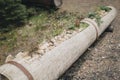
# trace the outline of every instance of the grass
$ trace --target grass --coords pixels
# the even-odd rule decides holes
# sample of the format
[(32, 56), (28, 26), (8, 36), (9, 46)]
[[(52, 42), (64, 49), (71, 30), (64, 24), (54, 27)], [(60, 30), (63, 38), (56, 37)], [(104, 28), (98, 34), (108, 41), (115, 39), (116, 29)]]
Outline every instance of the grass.
[[(1, 37), (0, 42), (0, 47), (3, 47), (3, 49), (0, 50), (2, 50), (6, 49), (4, 50), (9, 51), (13, 49), (13, 44), (14, 46), (17, 40), (17, 38), (16, 31), (14, 30), (8, 33), (3, 33), (5, 34), (0, 33), (0, 39)], [(3, 46), (4, 44), (4, 47)]]
[(102, 10), (106, 10), (104, 11), (108, 12), (112, 9), (106, 6), (100, 6), (99, 8)]
[(38, 15), (30, 18), (29, 23), (24, 26), (20, 27), (17, 28), (8, 32), (4, 33), (0, 32), (0, 53), (13, 53), (21, 51), (25, 51), (28, 50), (28, 51), (32, 49), (39, 44), (45, 40), (51, 39), (53, 37), (58, 35), (64, 31), (64, 29), (68, 29), (70, 25), (71, 26), (74, 25), (75, 21), (79, 15), (75, 13), (67, 13), (66, 11), (62, 12), (54, 12), (50, 13), (46, 11), (40, 11), (42, 12)]
[[(82, 15), (80, 15), (76, 13), (67, 13), (66, 11), (62, 12), (54, 12), (50, 13), (46, 11), (41, 11), (39, 15), (31, 17), (28, 24), (25, 25), (21, 27), (19, 27), (8, 32), (2, 33), (4, 32), (0, 32), (0, 57), (1, 55), (12, 53), (13, 55), (17, 53), (17, 52), (24, 51), (30, 51), (39, 44), (44, 41), (47, 40), (51, 39), (51, 38), (56, 36), (63, 32), (66, 29), (74, 30), (79, 28), (81, 27), (85, 28), (89, 26), (87, 23), (82, 23), (84, 22), (79, 23), (79, 20), (78, 22), (79, 24), (76, 25), (76, 20)], [(91, 13), (87, 16), (91, 18), (96, 18), (96, 20), (100, 26), (101, 21), (101, 17), (95, 13), (98, 11), (102, 9), (102, 10), (106, 10), (109, 11), (108, 8), (104, 7), (100, 7), (102, 8), (98, 8), (96, 12), (94, 12)]]
[(95, 20), (98, 24), (99, 27), (101, 23), (102, 23), (100, 13), (100, 11), (103, 11), (108, 12), (112, 9), (106, 6), (100, 6), (98, 7), (97, 8), (95, 11), (91, 12), (88, 14), (88, 18), (95, 19)]

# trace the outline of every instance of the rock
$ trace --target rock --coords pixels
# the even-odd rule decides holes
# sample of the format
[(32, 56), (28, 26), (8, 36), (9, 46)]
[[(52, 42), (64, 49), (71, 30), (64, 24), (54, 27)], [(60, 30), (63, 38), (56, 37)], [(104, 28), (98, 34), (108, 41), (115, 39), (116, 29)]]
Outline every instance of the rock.
[(70, 38), (68, 36), (64, 36), (64, 40), (66, 40)]
[(41, 46), (40, 49), (45, 50), (49, 45), (47, 42)]
[(70, 38), (73, 36), (70, 34), (65, 35)]
[(43, 55), (45, 52), (46, 51), (41, 49), (37, 51), (38, 53)]
[(55, 48), (55, 46), (51, 46), (50, 45), (49, 50), (53, 50), (51, 49)]
[(72, 36), (76, 35), (77, 33), (75, 30), (72, 34)]
[(90, 51), (93, 49), (89, 48), (87, 49)]
[(8, 55), (5, 61), (6, 63), (13, 60), (15, 58), (11, 55)]
[(102, 55), (102, 59), (105, 59), (107, 57), (103, 56)]
[(53, 39), (58, 40), (58, 36), (54, 36), (56, 37)]
[(50, 48), (50, 46), (54, 46), (54, 43), (51, 41), (48, 42)]
[(15, 57), (19, 59), (20, 57), (20, 59), (28, 56), (28, 52), (19, 52)]
[(72, 34), (72, 31), (67, 31), (66, 34)]
[(85, 28), (80, 28), (79, 31), (80, 32)]
[(49, 40), (53, 43), (55, 43), (57, 41), (54, 39)]
[(50, 50), (48, 47), (46, 50), (45, 48), (45, 53), (49, 52)]
[(29, 22), (28, 25), (31, 26), (34, 24), (31, 22)]
[(118, 44), (118, 47), (120, 47), (120, 44)]

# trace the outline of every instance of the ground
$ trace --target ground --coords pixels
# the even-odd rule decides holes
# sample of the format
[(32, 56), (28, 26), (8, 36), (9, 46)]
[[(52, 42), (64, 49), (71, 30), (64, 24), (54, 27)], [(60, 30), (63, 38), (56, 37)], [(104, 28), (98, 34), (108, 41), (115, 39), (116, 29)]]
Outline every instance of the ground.
[[(63, 0), (63, 4), (64, 3), (60, 10), (58, 10), (58, 12), (62, 12), (64, 11), (66, 12), (64, 13), (69, 12), (85, 15), (90, 11), (94, 9), (96, 6), (103, 5), (112, 5), (117, 8), (118, 12), (118, 15), (114, 22), (112, 24), (114, 27), (114, 31), (113, 33), (105, 32), (84, 54), (80, 57), (78, 61), (76, 61), (73, 65), (66, 73), (61, 76), (59, 80), (120, 80), (120, 28), (119, 24), (120, 26), (119, 20), (120, 22), (120, 0), (88, 0)], [(30, 22), (29, 25), (33, 25), (33, 27), (31, 27), (27, 25), (27, 27), (23, 27), (11, 32), (9, 32), (11, 33), (7, 36), (12, 35), (12, 39), (8, 40), (5, 41), (9, 43), (1, 47), (0, 45), (0, 64), (3, 64), (6, 56), (10, 54), (14, 55), (21, 51), (27, 50), (28, 47), (30, 49), (36, 46), (43, 38), (44, 38), (50, 37), (46, 35), (50, 33), (51, 31), (53, 33), (50, 35), (55, 35), (60, 33), (61, 31), (62, 30), (53, 32), (52, 31), (55, 29), (51, 29), (54, 27), (48, 27), (49, 26), (50, 26), (50, 23), (46, 24), (43, 22), (45, 24), (42, 26), (48, 26), (47, 29), (44, 29), (45, 32), (41, 32), (41, 27), (39, 28), (38, 26), (34, 27), (34, 23), (36, 23), (37, 24), (42, 21), (39, 21), (36, 19), (40, 18), (45, 19), (46, 22), (46, 17), (42, 17), (47, 15), (44, 14), (43, 12), (42, 16), (40, 16), (36, 18), (30, 19), (33, 20), (31, 24)], [(68, 20), (70, 19), (72, 19), (68, 17), (67, 20), (66, 19), (63, 19), (63, 17), (67, 17), (62, 15), (65, 15), (61, 13), (62, 18), (62, 19), (58, 20), (59, 19), (59, 15), (55, 15), (57, 16), (53, 17), (53, 15), (49, 15), (47, 19), (48, 20), (50, 16), (50, 21), (54, 21), (52, 24), (56, 29), (54, 30), (61, 29), (57, 27), (63, 26), (58, 24), (56, 28), (55, 26), (58, 23), (61, 21), (65, 20), (65, 21), (64, 25), (65, 23), (69, 24), (70, 22)], [(14, 48), (9, 51), (7, 48), (9, 46)], [(14, 46), (15, 42), (17, 43), (16, 46), (15, 44)], [(37, 33), (33, 33), (36, 31), (37, 31)], [(17, 42), (15, 41), (17, 40), (20, 42)], [(23, 43), (25, 42), (30, 42), (28, 43)], [(41, 36), (41, 35), (45, 35), (46, 36)], [(51, 18), (55, 18), (53, 19), (55, 20), (51, 19)], [(40, 39), (39, 41), (38, 43), (38, 39)], [(13, 44), (10, 42), (14, 42)], [(54, 23), (57, 23), (55, 24), (54, 26)], [(41, 23), (39, 24), (40, 25), (41, 25)], [(45, 20), (41, 20), (43, 21)], [(57, 19), (58, 21), (56, 21)], [(66, 26), (68, 26), (67, 24)], [(48, 28), (49, 30), (47, 30)], [(10, 37), (11, 39), (11, 36)]]
[[(84, 0), (84, 1), (89, 2), (87, 3), (92, 5), (86, 5), (91, 7), (97, 4), (112, 5), (117, 8), (118, 12), (118, 15), (116, 19), (112, 24), (114, 27), (114, 31), (113, 33), (107, 32), (103, 33), (103, 34), (99, 39), (99, 40), (94, 43), (79, 59), (79, 60), (75, 62), (69, 70), (63, 75), (61, 77), (59, 80), (120, 80), (120, 22), (119, 24), (120, 18), (120, 1), (118, 0), (113, 0), (115, 1), (109, 0), (100, 0), (101, 2), (100, 2), (96, 0), (88, 0), (90, 1)], [(81, 5), (83, 1), (81, 0), (78, 0), (74, 1), (70, 0), (66, 3), (74, 3), (69, 5), (72, 6), (80, 3)], [(86, 7), (83, 9), (87, 8), (89, 7)], [(104, 1), (106, 1), (107, 2), (102, 2)], [(69, 6), (68, 4), (67, 6)], [(84, 4), (83, 6), (85, 6)]]

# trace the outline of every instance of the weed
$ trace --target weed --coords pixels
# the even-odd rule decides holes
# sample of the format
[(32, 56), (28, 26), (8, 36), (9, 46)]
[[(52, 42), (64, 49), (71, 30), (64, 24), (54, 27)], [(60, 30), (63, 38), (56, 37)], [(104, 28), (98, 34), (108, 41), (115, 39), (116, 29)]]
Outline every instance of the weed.
[(11, 51), (11, 49), (13, 49), (17, 40), (17, 38), (16, 31), (12, 31), (8, 33), (4, 33), (3, 35), (0, 35), (1, 36), (5, 39), (4, 40), (0, 40), (0, 45), (1, 47), (6, 46), (6, 48), (7, 46), (6, 51)]
[(100, 26), (100, 24), (104, 21), (101, 21), (101, 19), (100, 15), (96, 15), (95, 19), (96, 17), (96, 20), (97, 24), (98, 22), (98, 26)]
[(75, 28), (75, 25), (71, 25), (67, 28), (70, 30), (75, 30), (76, 26)]
[(103, 10), (106, 12), (108, 12), (112, 9), (106, 6), (101, 6), (99, 7), (93, 12), (91, 12), (88, 14), (88, 18), (95, 19), (95, 20), (98, 24), (99, 27), (100, 25), (103, 21), (101, 21), (101, 17), (100, 14), (101, 16), (100, 12)]
[(55, 36), (59, 35), (63, 30), (64, 29), (57, 29), (53, 30), (53, 31), (52, 35)]
[(90, 25), (89, 24), (84, 22), (80, 22), (80, 27), (86, 28)]
[[(8, 33), (0, 34), (0, 49), (2, 49), (2, 54), (4, 51), (4, 53), (11, 52), (11, 53), (16, 51), (20, 49), (21, 50), (25, 50), (31, 48), (31, 46), (34, 47), (36, 44), (36, 42), (40, 43), (44, 41), (45, 40), (51, 39), (53, 37), (58, 35), (63, 32), (64, 29), (68, 29), (68, 25), (70, 30), (74, 29), (79, 28), (81, 27), (76, 27), (75, 24), (76, 17), (78, 17), (77, 14), (70, 13), (64, 12), (57, 13), (59, 12), (50, 13), (50, 14), (46, 11), (40, 11), (42, 12), (38, 15), (34, 16), (30, 18), (29, 22), (31, 22), (29, 26), (29, 24), (24, 25), (26, 26), (20, 27), (12, 31), (6, 32)], [(2, 47), (3, 48), (5, 49), (3, 51)], [(34, 46), (32, 46), (33, 44)]]
[(94, 19), (96, 17), (97, 13), (95, 12), (91, 12), (88, 14), (88, 18)]
[(96, 19), (95, 20), (98, 24), (99, 26), (102, 21), (101, 22), (101, 18), (100, 15), (96, 12), (98, 11), (94, 12), (90, 12), (88, 15), (88, 18), (92, 19)]
[(106, 6), (100, 6), (101, 11), (102, 10), (106, 10), (104, 11), (108, 12), (112, 9)]

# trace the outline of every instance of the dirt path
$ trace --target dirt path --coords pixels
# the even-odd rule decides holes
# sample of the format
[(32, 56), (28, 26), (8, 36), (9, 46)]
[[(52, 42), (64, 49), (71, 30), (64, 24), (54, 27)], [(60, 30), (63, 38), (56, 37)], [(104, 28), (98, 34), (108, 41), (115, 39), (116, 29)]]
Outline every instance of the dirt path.
[[(105, 32), (100, 38), (100, 39), (91, 46), (89, 50), (80, 57), (78, 61), (76, 61), (73, 65), (59, 80), (120, 80), (120, 21), (119, 23), (120, 19), (120, 0), (113, 0), (115, 1), (109, 0), (102, 0), (106, 2), (99, 2), (99, 4), (111, 5), (115, 6), (118, 10), (118, 15), (116, 19), (113, 23), (114, 27), (114, 32), (112, 33)], [(76, 0), (77, 2), (76, 4), (75, 1), (71, 0), (70, 0), (67, 2), (67, 0), (64, 1), (67, 3), (71, 3), (74, 2), (72, 5), (73, 6), (80, 3), (77, 3), (80, 2), (84, 2), (81, 0)], [(69, 5), (67, 4), (66, 7), (65, 7), (65, 3), (64, 5), (65, 9), (69, 10), (71, 9), (67, 9)], [(93, 3), (88, 3), (91, 4), (98, 3), (98, 1), (92, 0), (95, 2)], [(90, 6), (89, 4), (90, 8), (92, 8), (91, 5)], [(85, 7), (85, 9), (87, 8), (89, 7)], [(79, 11), (77, 10), (75, 9), (75, 11)], [(84, 0), (86, 1), (88, 0)], [(77, 6), (79, 7), (81, 6)], [(81, 8), (77, 8), (79, 9)], [(74, 10), (73, 8), (72, 10)]]

